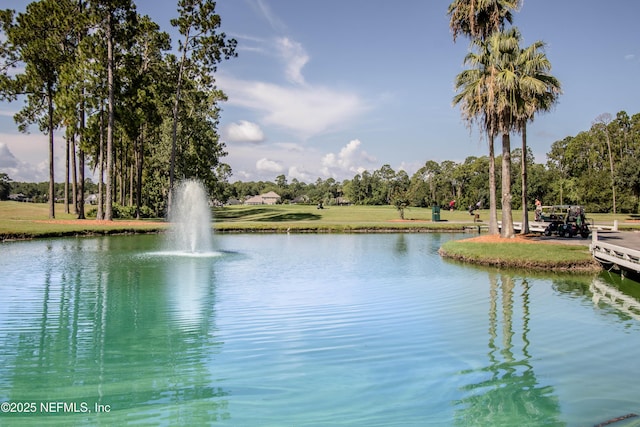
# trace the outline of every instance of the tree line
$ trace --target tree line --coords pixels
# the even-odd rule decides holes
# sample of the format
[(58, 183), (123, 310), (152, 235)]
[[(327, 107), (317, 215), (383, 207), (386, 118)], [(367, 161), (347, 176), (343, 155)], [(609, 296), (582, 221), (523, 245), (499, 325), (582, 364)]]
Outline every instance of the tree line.
[[(521, 147), (512, 150), (507, 160), (501, 155), (495, 157), (496, 181), (503, 182), (503, 162), (510, 161), (508, 181), (513, 185), (511, 208), (524, 209), (532, 207), (536, 198), (547, 204), (583, 205), (588, 212), (611, 212), (640, 213), (640, 171), (637, 160), (640, 156), (640, 112), (630, 117), (625, 111), (619, 111), (614, 118), (609, 114), (603, 114), (595, 119), (591, 128), (553, 143), (544, 163), (536, 163), (530, 147), (523, 158)], [(292, 202), (317, 204), (321, 202), (328, 205), (344, 202), (360, 205), (394, 205), (398, 207), (445, 207), (455, 199), (457, 208), (466, 209), (479, 203), (484, 207), (489, 207), (490, 195), (489, 179), (491, 159), (487, 156), (470, 156), (462, 162), (429, 160), (417, 171), (410, 176), (403, 170), (395, 171), (387, 164), (374, 171), (365, 171), (341, 182), (331, 178), (318, 180), (309, 184), (293, 179), (289, 183), (284, 175), (277, 176), (274, 181), (238, 182), (224, 184), (223, 200), (244, 198), (273, 190), (281, 196), (284, 203)], [(527, 163), (527, 179), (526, 203), (522, 202), (522, 188), (516, 184), (521, 181), (521, 167), (523, 160)], [(496, 208), (503, 209), (502, 200), (497, 200)]]
[[(529, 147), (526, 157), (528, 174), (527, 206), (531, 207), (536, 197), (546, 204), (580, 204), (589, 212), (610, 213), (640, 213), (640, 168), (636, 165), (640, 154), (640, 112), (630, 116), (624, 111), (619, 111), (614, 117), (610, 114), (603, 114), (595, 118), (590, 129), (554, 142), (551, 146), (544, 163), (536, 163)], [(461, 162), (428, 160), (422, 167), (410, 176), (403, 170), (395, 171), (387, 164), (374, 171), (365, 171), (342, 181), (318, 178), (315, 182), (307, 183), (280, 175), (272, 181), (257, 181), (217, 182), (211, 197), (221, 203), (226, 203), (234, 199), (241, 201), (248, 197), (273, 190), (280, 195), (283, 203), (333, 204), (346, 203), (361, 205), (394, 205), (399, 208), (416, 207), (428, 208), (434, 205), (445, 207), (453, 199), (460, 210), (479, 203), (486, 208), (490, 198), (488, 156), (471, 156)], [(32, 201), (46, 202), (48, 183), (26, 183), (14, 182), (5, 174), (0, 173), (0, 200), (8, 199), (10, 193), (22, 193)], [(510, 154), (513, 195), (512, 208), (523, 209), (521, 188), (515, 184), (521, 179), (522, 150), (516, 147)], [(135, 205), (134, 200), (126, 200), (115, 204), (119, 213), (130, 212)], [(501, 180), (503, 156), (495, 156), (497, 182)], [(65, 187), (62, 182), (55, 186), (55, 198), (64, 201)], [(86, 179), (85, 188), (89, 194), (98, 192), (98, 185)], [(142, 205), (147, 215), (163, 216), (151, 205)], [(501, 201), (497, 200), (497, 208), (502, 209)]]
[(71, 194), (72, 205), (79, 218), (84, 218), (85, 163), (99, 173), (97, 217), (112, 220), (114, 204), (135, 205), (138, 218), (144, 205), (158, 212), (165, 212), (171, 199), (171, 190), (176, 179), (197, 177), (212, 188), (229, 177), (231, 168), (219, 160), (227, 154), (218, 136), (219, 102), (225, 99), (224, 93), (216, 88), (214, 74), (219, 63), (235, 56), (237, 42), (220, 31), (221, 18), (215, 11), (215, 2), (210, 0), (177, 0), (176, 17), (170, 21), (181, 36), (174, 55), (169, 35), (147, 16), (139, 15), (133, 0), (40, 0), (28, 4), (24, 12), (17, 13), (12, 9), (0, 10), (0, 100), (23, 101), (23, 106), (14, 117), (20, 131), (26, 132), (34, 125), (49, 136), (49, 217), (55, 217), (56, 190), (53, 164), (54, 130), (63, 129), (66, 148), (65, 199)]
[[(522, 48), (520, 31), (511, 24), (521, 0), (454, 0), (447, 9), (454, 41), (461, 36), (468, 38), (471, 47), (463, 62), (467, 68), (454, 77), (456, 93), (452, 100), (469, 126), (477, 126), (488, 143), (488, 156), (466, 158), (463, 163), (427, 161), (412, 177), (385, 164), (378, 171), (364, 172), (340, 183), (331, 178), (308, 184), (278, 176), (274, 182), (228, 183), (232, 168), (220, 160), (227, 154), (217, 131), (221, 103), (226, 95), (216, 88), (214, 74), (221, 61), (235, 57), (237, 42), (220, 31), (221, 19), (212, 0), (177, 0), (176, 17), (171, 22), (181, 36), (174, 55), (169, 35), (148, 17), (138, 15), (133, 0), (42, 0), (28, 4), (24, 12), (0, 10), (0, 99), (23, 102), (23, 107), (14, 117), (21, 132), (34, 125), (49, 135), (50, 177), (47, 196), (51, 217), (55, 216), (54, 201), (60, 196), (53, 173), (54, 130), (62, 128), (67, 149), (65, 186), (62, 191), (65, 201), (84, 219), (85, 163), (99, 173), (97, 218), (113, 219), (113, 206), (134, 206), (138, 218), (143, 207), (162, 216), (171, 204), (171, 189), (176, 179), (197, 178), (204, 182), (213, 198), (223, 201), (274, 189), (287, 200), (318, 201), (346, 200), (358, 204), (392, 204), (398, 207), (443, 205), (454, 199), (462, 208), (479, 201), (490, 206), (490, 233), (497, 233), (497, 208), (502, 209), (502, 237), (513, 237), (512, 208), (526, 210), (536, 196), (546, 203), (580, 203), (593, 212), (638, 212), (638, 115), (630, 117), (623, 110), (614, 117), (605, 114), (597, 118), (590, 129), (554, 143), (544, 165), (535, 163), (527, 144), (527, 125), (540, 113), (551, 110), (561, 93), (560, 83), (553, 75), (541, 40)], [(512, 150), (511, 135), (521, 136), (521, 147)], [(501, 153), (494, 153), (494, 140), (501, 137)], [(527, 215), (523, 214), (523, 234), (528, 231)]]

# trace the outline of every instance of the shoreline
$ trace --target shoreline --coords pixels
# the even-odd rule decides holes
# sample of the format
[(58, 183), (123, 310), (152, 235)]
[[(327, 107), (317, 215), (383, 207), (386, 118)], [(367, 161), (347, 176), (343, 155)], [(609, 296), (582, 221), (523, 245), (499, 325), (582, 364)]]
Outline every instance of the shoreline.
[[(494, 235), (483, 235), (472, 238), (457, 240), (454, 248), (450, 248), (450, 242), (445, 243), (438, 251), (441, 257), (464, 263), (501, 268), (515, 268), (539, 271), (560, 272), (595, 273), (602, 271), (602, 267), (589, 252), (589, 243), (582, 244), (578, 241), (569, 239), (554, 241), (546, 241), (538, 240), (538, 235), (518, 235), (511, 239), (504, 239)], [(510, 245), (513, 245), (511, 253), (530, 245), (537, 249), (520, 256), (509, 257), (501, 256), (497, 253), (496, 248), (504, 249)], [(575, 256), (569, 257), (569, 259), (551, 259), (545, 254), (552, 251), (556, 253), (574, 252)], [(545, 250), (539, 250), (545, 245)]]
[[(170, 223), (166, 221), (130, 220), (116, 220), (110, 221), (90, 219), (9, 219), (5, 224), (4, 230), (0, 229), (0, 242), (9, 241), (30, 240), (44, 238), (94, 236), (98, 235), (164, 233), (169, 229)], [(430, 221), (414, 220), (406, 220), (400, 221), (393, 220), (356, 223), (341, 222), (329, 224), (299, 223), (284, 223), (280, 224), (268, 223), (257, 224), (253, 222), (212, 222), (211, 228), (217, 233), (298, 233), (302, 234), (325, 233), (433, 233), (438, 232), (461, 233), (467, 232), (471, 229), (468, 224), (463, 223), (441, 222), (434, 223)]]
[[(477, 225), (458, 223), (419, 221), (406, 220), (402, 221), (394, 220), (387, 223), (361, 224), (284, 224), (280, 225), (266, 224), (256, 224), (212, 223), (212, 229), (221, 234), (285, 234), (342, 234), (435, 233), (469, 233), (474, 235), (463, 239), (455, 240), (457, 247), (465, 250), (451, 250), (446, 243), (437, 251), (441, 257), (463, 263), (501, 268), (517, 268), (537, 271), (595, 273), (603, 269), (588, 252), (588, 240), (584, 244), (574, 240), (542, 241), (537, 239), (537, 235), (517, 236), (512, 239), (503, 239), (498, 236), (476, 233)], [(112, 221), (55, 219), (51, 220), (41, 220), (13, 220), (23, 226), (30, 224), (39, 224), (52, 227), (44, 230), (34, 231), (25, 230), (0, 233), (0, 242), (7, 242), (50, 238), (83, 237), (142, 234), (159, 234), (167, 232), (170, 223), (161, 221), (121, 220)], [(540, 245), (554, 248), (563, 252), (576, 251), (576, 248), (582, 248), (586, 254), (568, 260), (534, 259), (529, 255), (539, 251)], [(507, 245), (530, 246), (533, 251), (526, 250), (520, 257), (504, 257), (504, 250)], [(482, 246), (480, 251), (473, 249)], [(473, 255), (467, 254), (469, 249)]]

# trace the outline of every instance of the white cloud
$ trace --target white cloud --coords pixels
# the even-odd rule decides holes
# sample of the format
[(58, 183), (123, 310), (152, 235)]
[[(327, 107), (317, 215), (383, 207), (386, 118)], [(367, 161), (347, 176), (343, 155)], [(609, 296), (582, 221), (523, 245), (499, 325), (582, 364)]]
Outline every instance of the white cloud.
[(265, 136), (259, 125), (245, 120), (241, 120), (230, 124), (223, 128), (223, 133), (226, 139), (231, 142), (248, 142), (257, 143), (265, 140)]
[(350, 141), (347, 145), (342, 148), (338, 154), (332, 153), (328, 153), (321, 159), (322, 165), (321, 171), (327, 176), (340, 177), (349, 174), (360, 173), (367, 169), (362, 163), (371, 165), (377, 160), (372, 156), (360, 149), (361, 141), (356, 139)]
[[(236, 145), (228, 147), (229, 155), (225, 160), (233, 167), (233, 175), (232, 180), (252, 181), (265, 180), (273, 180), (278, 174), (286, 174), (289, 180), (296, 178), (301, 182), (311, 183), (320, 178), (324, 179), (331, 178), (341, 181), (345, 179), (352, 179), (354, 175), (361, 173), (367, 170), (371, 171), (380, 167), (379, 163), (376, 158), (365, 151), (361, 140), (353, 139), (335, 152), (321, 151), (314, 147), (299, 146), (285, 143), (264, 145)], [(293, 146), (300, 149), (289, 149)]]
[(18, 161), (9, 148), (5, 143), (0, 143), (0, 168), (4, 169), (13, 168), (18, 165)]
[(8, 145), (8, 144), (0, 142), (0, 172), (6, 173), (13, 181), (39, 182), (48, 181), (49, 175), (48, 162), (44, 160), (35, 164), (22, 161), (14, 155)]
[(277, 161), (266, 158), (260, 158), (256, 163), (256, 169), (261, 172), (265, 172), (280, 173), (284, 170), (284, 167)]
[(634, 54), (628, 54), (624, 56), (624, 59), (630, 61), (635, 59), (636, 57), (636, 55)]
[(277, 46), (281, 56), (285, 62), (285, 71), (287, 79), (294, 84), (305, 85), (305, 80), (302, 74), (302, 69), (310, 59), (308, 55), (301, 44), (286, 37), (277, 39)]
[(424, 167), (424, 162), (416, 161), (412, 162), (408, 162), (402, 161), (398, 167), (397, 168), (396, 172), (403, 170), (410, 176), (411, 176), (417, 172), (423, 165)]
[[(13, 181), (28, 182), (44, 182), (49, 180), (49, 160), (48, 135), (35, 133), (25, 134), (0, 133), (0, 172), (7, 173)], [(60, 136), (60, 132), (56, 132), (54, 150), (54, 178), (56, 182), (63, 182), (65, 171), (65, 140)], [(96, 182), (97, 178), (93, 174), (87, 163), (85, 170), (85, 176)]]
[(279, 31), (283, 31), (287, 28), (282, 21), (272, 12), (269, 6), (266, 1), (262, 0), (257, 0), (255, 5), (261, 14), (274, 30)]
[(304, 147), (302, 145), (295, 143), (281, 142), (274, 144), (274, 145), (287, 151), (294, 152), (300, 152), (304, 151)]
[(254, 176), (250, 173), (242, 170), (240, 171), (234, 171), (233, 178), (238, 181), (250, 181), (254, 179)]
[[(276, 174), (287, 173), (289, 179), (296, 179), (307, 182), (320, 178), (334, 177), (349, 178), (376, 160), (359, 147), (360, 141), (349, 144), (336, 154), (325, 152), (309, 146), (308, 142), (319, 135), (345, 130), (357, 119), (374, 106), (354, 91), (306, 81), (303, 71), (312, 58), (301, 43), (286, 35), (287, 29), (270, 8), (267, 0), (250, 0), (249, 2), (263, 19), (267, 21), (278, 35), (270, 38), (256, 37), (245, 34), (240, 35), (251, 45), (251, 52), (266, 56), (270, 64), (257, 63), (264, 71), (261, 75), (274, 80), (245, 80), (237, 74), (221, 73), (217, 75), (217, 84), (228, 96), (227, 104), (247, 116), (256, 117), (252, 122), (242, 120), (223, 127), (223, 133), (229, 141), (263, 142), (265, 132), (272, 138), (288, 138), (271, 144), (231, 145), (227, 147), (229, 155), (225, 161), (233, 166), (234, 178), (245, 180), (272, 179)], [(270, 74), (274, 60), (279, 75)]]
[(287, 176), (289, 180), (296, 179), (301, 182), (310, 183), (315, 181), (318, 176), (314, 176), (311, 172), (304, 170), (304, 168), (300, 166), (290, 166), (288, 172)]
[(311, 86), (287, 87), (265, 82), (240, 80), (229, 76), (221, 75), (218, 79), (219, 86), (229, 97), (228, 104), (245, 108), (258, 112), (261, 116), (261, 122), (266, 125), (274, 125), (293, 132), (304, 138), (308, 138), (343, 126), (369, 108), (357, 94), (339, 91), (324, 87), (315, 87)]

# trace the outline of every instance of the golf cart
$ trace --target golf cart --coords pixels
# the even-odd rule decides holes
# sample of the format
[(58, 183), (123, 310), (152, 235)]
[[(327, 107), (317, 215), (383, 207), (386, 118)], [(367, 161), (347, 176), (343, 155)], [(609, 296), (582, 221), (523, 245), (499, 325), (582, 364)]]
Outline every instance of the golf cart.
[(542, 222), (547, 224), (543, 232), (546, 237), (556, 233), (559, 237), (573, 237), (579, 234), (583, 238), (589, 237), (590, 233), (589, 225), (585, 216), (584, 210), (581, 206), (573, 205), (555, 205), (551, 206), (542, 206), (541, 209), (537, 209), (535, 215), (536, 215), (535, 222)]

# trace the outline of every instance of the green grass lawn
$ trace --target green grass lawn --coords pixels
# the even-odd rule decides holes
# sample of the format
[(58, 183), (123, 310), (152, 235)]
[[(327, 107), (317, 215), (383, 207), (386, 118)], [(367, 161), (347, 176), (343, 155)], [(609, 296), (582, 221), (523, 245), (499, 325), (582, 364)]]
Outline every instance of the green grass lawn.
[(513, 242), (505, 243), (488, 243), (456, 240), (446, 242), (440, 250), (441, 255), (464, 262), (503, 267), (512, 267), (541, 270), (565, 270), (596, 271), (600, 269), (599, 265), (594, 260), (588, 249), (588, 241), (583, 245), (573, 245), (565, 244)]
[[(488, 210), (478, 211), (482, 223), (474, 224), (472, 216), (465, 210), (449, 211), (442, 208), (439, 222), (432, 222), (432, 208), (405, 208), (405, 220), (401, 222), (399, 213), (393, 206), (327, 206), (322, 210), (313, 205), (270, 205), (248, 206), (241, 205), (213, 208), (214, 227), (219, 231), (315, 232), (420, 231), (460, 231), (467, 227), (488, 224)], [(48, 220), (48, 206), (44, 204), (25, 203), (2, 201), (0, 205), (0, 238), (14, 238), (99, 233), (159, 231), (167, 226), (159, 225), (164, 219), (133, 221), (114, 221), (110, 224), (98, 223), (91, 218), (76, 224), (69, 224), (64, 221), (76, 219), (74, 214), (64, 214), (63, 204), (56, 205), (56, 220), (49, 222), (43, 222)], [(614, 218), (619, 221), (621, 228), (636, 228), (640, 227), (630, 222), (635, 217), (623, 214), (616, 215), (597, 214), (588, 216), (599, 224), (613, 224)], [(513, 216), (515, 221), (520, 221), (521, 211), (514, 211)], [(532, 220), (533, 211), (529, 215)]]
[(318, 210), (316, 206), (302, 205), (269, 205), (247, 206), (240, 205), (213, 209), (213, 214), (216, 229), (222, 231), (262, 230), (273, 231), (287, 230), (294, 231), (336, 231), (417, 230), (463, 230), (466, 225), (473, 224), (473, 218), (466, 212), (441, 212), (440, 222), (431, 222), (432, 212), (431, 208), (415, 208), (405, 209), (405, 220), (401, 222), (399, 212), (392, 206), (330, 206)]
[[(432, 213), (431, 209), (411, 208), (405, 210), (405, 221), (400, 221), (399, 212), (392, 206), (330, 206), (320, 209), (313, 205), (274, 205), (244, 206), (213, 208), (213, 220), (216, 231), (243, 232), (261, 231), (270, 232), (327, 232), (406, 231), (453, 230), (462, 231), (464, 227), (473, 224), (473, 218), (465, 211), (441, 211), (440, 222), (431, 222)], [(163, 219), (134, 221), (128, 220), (117, 220), (107, 224), (90, 219), (72, 223), (67, 222), (76, 218), (75, 214), (64, 214), (63, 204), (56, 205), (56, 219), (48, 221), (48, 204), (21, 203), (2, 200), (0, 204), (0, 239), (15, 238), (49, 237), (71, 235), (159, 231), (167, 227), (167, 223), (159, 224)]]
[(151, 232), (161, 231), (167, 228), (167, 224), (160, 224), (156, 221), (145, 220), (137, 221), (133, 224), (129, 221), (122, 221), (116, 220), (111, 223), (98, 222), (93, 219), (88, 219), (72, 223), (68, 221), (77, 219), (75, 214), (65, 214), (63, 204), (57, 204), (55, 208), (56, 216), (55, 220), (48, 220), (49, 208), (47, 204), (13, 202), (9, 201), (0, 201), (0, 241), (7, 239), (18, 239), (42, 237), (53, 237), (79, 235), (124, 233)]

